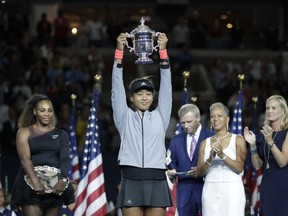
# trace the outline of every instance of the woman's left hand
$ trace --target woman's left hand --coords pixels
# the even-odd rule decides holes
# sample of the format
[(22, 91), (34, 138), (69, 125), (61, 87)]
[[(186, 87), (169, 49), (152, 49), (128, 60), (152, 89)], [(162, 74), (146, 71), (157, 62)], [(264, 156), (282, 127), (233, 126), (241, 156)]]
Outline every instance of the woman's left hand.
[(270, 146), (272, 142), (273, 143), (272, 135), (273, 131), (271, 127), (267, 125), (264, 125), (262, 128), (262, 130), (260, 130), (263, 135), (266, 142), (267, 142)]
[(212, 148), (216, 153), (218, 157), (223, 158), (225, 155), (223, 151), (223, 147), (218, 143), (214, 143), (213, 145), (212, 143)]
[(61, 196), (65, 189), (66, 189), (65, 185), (65, 181), (64, 183), (63, 179), (60, 179), (55, 185), (53, 189), (53, 193), (57, 195)]

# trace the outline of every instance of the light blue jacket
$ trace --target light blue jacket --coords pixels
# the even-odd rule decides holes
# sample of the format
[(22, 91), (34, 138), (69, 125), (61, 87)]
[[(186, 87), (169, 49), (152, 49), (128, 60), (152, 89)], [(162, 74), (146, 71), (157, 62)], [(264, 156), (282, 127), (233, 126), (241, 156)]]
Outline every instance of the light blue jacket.
[(114, 123), (119, 132), (121, 139), (121, 143), (118, 158), (119, 165), (124, 165), (142, 168), (149, 168), (166, 169), (165, 163), (166, 159), (165, 138), (165, 133), (168, 126), (172, 107), (172, 96), (171, 73), (170, 66), (166, 65), (160, 66), (160, 72), (161, 76), (158, 100), (158, 105), (154, 111), (145, 111), (143, 117), (139, 112), (135, 111), (128, 107), (126, 97), (125, 88), (123, 82), (123, 67), (115, 62), (114, 61), (112, 76), (112, 91), (111, 97), (113, 112)]

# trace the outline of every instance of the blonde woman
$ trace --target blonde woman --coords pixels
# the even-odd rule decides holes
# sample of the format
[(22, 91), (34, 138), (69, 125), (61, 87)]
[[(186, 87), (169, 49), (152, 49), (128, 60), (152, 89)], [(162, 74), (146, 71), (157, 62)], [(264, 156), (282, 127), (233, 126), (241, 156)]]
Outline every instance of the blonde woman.
[(286, 216), (288, 211), (287, 199), (286, 197), (288, 193), (288, 165), (287, 167), (288, 159), (288, 137), (287, 133), (288, 125), (288, 110), (286, 101), (281, 95), (273, 95), (266, 100), (266, 108), (264, 125), (260, 131), (260, 133), (256, 135), (246, 127), (244, 129), (244, 134), (245, 140), (249, 143), (250, 147), (251, 158), (254, 168), (258, 169), (262, 167), (263, 174), (260, 191), (260, 215), (263, 216), (269, 215)]

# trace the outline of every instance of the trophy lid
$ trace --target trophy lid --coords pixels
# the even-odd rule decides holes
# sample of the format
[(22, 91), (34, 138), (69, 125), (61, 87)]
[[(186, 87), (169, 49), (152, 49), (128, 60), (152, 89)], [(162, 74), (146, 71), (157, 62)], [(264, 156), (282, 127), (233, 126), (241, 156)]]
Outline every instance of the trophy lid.
[(144, 17), (141, 17), (140, 21), (140, 25), (138, 25), (138, 27), (134, 29), (131, 33), (131, 34), (135, 34), (141, 32), (147, 32), (154, 33), (154, 31), (152, 31), (149, 27), (144, 24), (145, 22), (145, 21)]

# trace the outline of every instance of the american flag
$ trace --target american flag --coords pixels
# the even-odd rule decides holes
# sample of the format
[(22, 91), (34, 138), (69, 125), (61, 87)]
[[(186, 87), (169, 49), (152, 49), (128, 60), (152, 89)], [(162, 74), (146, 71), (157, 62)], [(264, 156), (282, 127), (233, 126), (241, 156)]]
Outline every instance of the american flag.
[(72, 108), (70, 117), (69, 122), (69, 127), (68, 132), (69, 136), (70, 148), (70, 159), (71, 163), (69, 172), (69, 176), (70, 180), (76, 181), (78, 184), (80, 180), (79, 161), (78, 152), (77, 148), (77, 144), (76, 129), (75, 130), (76, 124), (76, 111), (74, 105)]
[(96, 89), (93, 94), (93, 95), (88, 122), (85, 139), (83, 156), (81, 172), (81, 179), (77, 190), (77, 194), (75, 210), (75, 216), (104, 216), (107, 212), (107, 201), (105, 189), (105, 185), (102, 160), (101, 147), (99, 140), (97, 112), (98, 106), (99, 93)]
[(252, 206), (254, 210), (255, 213), (257, 213), (259, 212), (260, 202), (260, 190), (262, 178), (262, 169), (260, 168), (258, 169), (253, 171), (252, 174), (253, 178), (252, 199)]
[(242, 90), (239, 90), (238, 96), (236, 104), (233, 115), (232, 123), (230, 128), (231, 128), (230, 132), (236, 134), (242, 135), (242, 109), (243, 95)]
[[(178, 215), (177, 208), (176, 198), (177, 190), (177, 178), (176, 176), (176, 180), (173, 182), (172, 183), (167, 175), (167, 180), (171, 195), (173, 203), (173, 206), (167, 208), (166, 215), (167, 216), (176, 216)], [(182, 92), (181, 103), (183, 105), (188, 103), (188, 95), (187, 88), (184, 88)], [(183, 128), (180, 121), (179, 120), (176, 126), (175, 134), (178, 134), (182, 132), (183, 130)], [(167, 155), (167, 164), (168, 166), (171, 160), (170, 157), (170, 151), (168, 148)]]
[[(245, 175), (246, 180), (246, 184), (245, 184), (247, 188), (251, 194), (252, 207), (256, 216), (259, 211), (260, 201), (260, 189), (262, 177), (262, 168), (256, 169), (253, 166), (251, 160), (251, 156), (249, 152), (248, 153), (246, 165), (247, 169), (246, 170), (247, 173), (250, 173), (250, 175)], [(255, 133), (259, 132), (258, 131), (258, 119), (256, 102), (255, 101), (252, 117), (252, 123), (251, 130)]]

